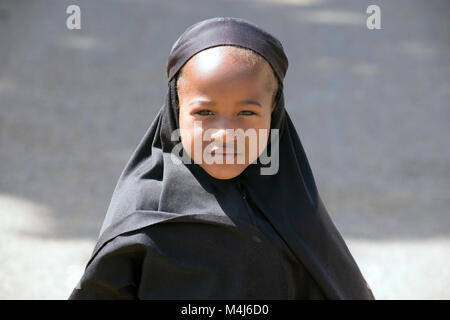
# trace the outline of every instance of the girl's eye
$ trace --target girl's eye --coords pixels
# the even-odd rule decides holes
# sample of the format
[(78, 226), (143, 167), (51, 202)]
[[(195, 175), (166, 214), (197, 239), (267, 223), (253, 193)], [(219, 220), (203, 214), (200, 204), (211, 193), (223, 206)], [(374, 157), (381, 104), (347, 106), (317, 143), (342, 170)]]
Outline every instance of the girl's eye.
[(248, 113), (244, 115), (250, 115), (257, 114), (251, 111), (245, 110), (247, 111), (243, 111), (241, 112)]
[(209, 110), (201, 110), (197, 112), (194, 114), (198, 114), (204, 116), (210, 115), (211, 114), (208, 114), (212, 112)]
[[(196, 112), (194, 113), (202, 116), (206, 116), (214, 114), (213, 113), (213, 112), (209, 110), (204, 109)], [(241, 111), (242, 114), (243, 112), (245, 116), (248, 116), (256, 114), (255, 112), (247, 110), (243, 111)]]

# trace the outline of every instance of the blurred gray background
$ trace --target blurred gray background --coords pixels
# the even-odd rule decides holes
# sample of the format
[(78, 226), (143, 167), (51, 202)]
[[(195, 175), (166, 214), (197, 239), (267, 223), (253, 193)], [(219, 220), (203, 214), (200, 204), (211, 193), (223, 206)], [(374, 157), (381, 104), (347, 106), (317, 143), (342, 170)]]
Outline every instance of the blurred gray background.
[[(0, 0), (0, 299), (66, 299), (81, 275), (94, 246), (115, 185), (123, 167), (164, 101), (167, 88), (165, 66), (171, 46), (181, 33), (194, 22), (217, 16), (232, 16), (247, 19), (273, 34), (283, 43), (290, 63), (285, 82), (286, 107), (295, 124), (311, 165), (320, 192), (328, 210), (378, 299), (450, 299), (450, 101), (450, 2), (445, 0), (349, 1), (305, 0), (238, 0), (234, 1), (186, 0), (155, 1), (133, 0), (49, 1)], [(81, 30), (68, 30), (66, 9), (71, 3), (81, 7)], [(367, 8), (372, 3), (381, 8), (381, 31), (366, 28)]]

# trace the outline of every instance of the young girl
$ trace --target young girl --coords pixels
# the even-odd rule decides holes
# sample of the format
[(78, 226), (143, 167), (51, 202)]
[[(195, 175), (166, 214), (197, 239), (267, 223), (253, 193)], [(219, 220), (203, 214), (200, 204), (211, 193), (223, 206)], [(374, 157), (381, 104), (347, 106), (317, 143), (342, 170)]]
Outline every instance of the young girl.
[[(218, 17), (199, 22), (189, 27), (173, 45), (167, 65), (169, 91), (166, 100), (121, 174), (116, 187), (95, 248), (82, 277), (69, 299), (375, 299), (345, 243), (330, 218), (318, 192), (306, 155), (294, 126), (284, 106), (283, 82), (288, 66), (288, 61), (280, 42), (270, 34), (242, 18)], [(229, 135), (240, 130), (257, 135)]]

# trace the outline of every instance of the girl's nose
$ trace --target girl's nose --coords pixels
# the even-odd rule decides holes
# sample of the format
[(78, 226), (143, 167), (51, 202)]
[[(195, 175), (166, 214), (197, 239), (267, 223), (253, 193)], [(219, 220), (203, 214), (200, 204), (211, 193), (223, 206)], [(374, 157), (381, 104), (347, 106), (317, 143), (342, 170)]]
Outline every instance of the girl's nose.
[(212, 139), (220, 138), (221, 139), (225, 139), (226, 135), (227, 135), (227, 131), (232, 134), (236, 128), (236, 123), (230, 119), (225, 117), (223, 117), (215, 121), (215, 122), (212, 127), (213, 131), (214, 131), (211, 136)]
[(212, 130), (211, 137), (211, 141), (214, 141), (219, 146), (225, 149), (233, 149), (236, 140), (237, 140), (236, 136), (236, 132), (235, 123), (234, 123), (228, 119), (223, 119), (215, 123), (215, 127)]
[(211, 141), (215, 141), (215, 142), (219, 143), (223, 142), (224, 145), (232, 144), (234, 143), (233, 128), (217, 128), (211, 135)]

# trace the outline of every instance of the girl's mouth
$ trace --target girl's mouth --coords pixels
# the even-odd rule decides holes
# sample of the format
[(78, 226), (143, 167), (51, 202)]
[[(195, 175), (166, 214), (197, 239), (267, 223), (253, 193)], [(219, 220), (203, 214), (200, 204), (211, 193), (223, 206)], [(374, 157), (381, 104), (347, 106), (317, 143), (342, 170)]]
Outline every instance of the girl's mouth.
[(226, 152), (213, 150), (211, 153), (211, 155), (216, 156), (216, 155), (219, 156), (236, 156), (240, 155), (240, 153), (230, 152)]

